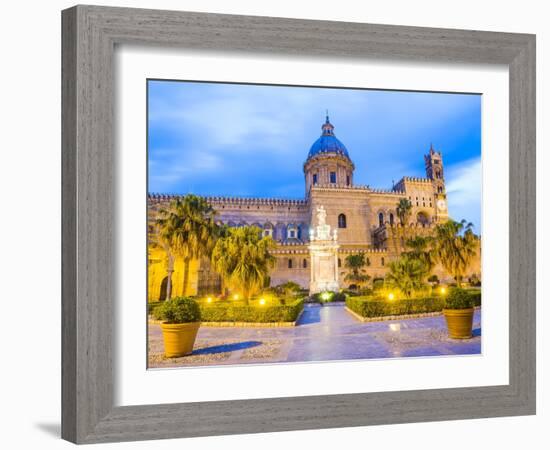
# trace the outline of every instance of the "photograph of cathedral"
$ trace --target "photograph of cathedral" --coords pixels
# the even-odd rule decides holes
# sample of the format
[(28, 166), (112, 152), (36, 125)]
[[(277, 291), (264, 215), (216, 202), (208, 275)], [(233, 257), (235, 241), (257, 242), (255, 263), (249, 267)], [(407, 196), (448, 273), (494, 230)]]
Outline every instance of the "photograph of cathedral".
[[(281, 335), (256, 341), (239, 341), (240, 334), (227, 335), (227, 331), (309, 326), (316, 315), (323, 319), (366, 324), (391, 320), (441, 320), (437, 325), (425, 323), (430, 332), (445, 324), (441, 312), (453, 309), (450, 298), (468, 298), (462, 311), (472, 307), (469, 333), (464, 339), (433, 343), (440, 352), (430, 350), (426, 355), (449, 354), (475, 354), (480, 352), (481, 254), (480, 194), (481, 128), (479, 95), (447, 94), (181, 82), (150, 80), (148, 84), (148, 280), (149, 342), (152, 367), (311, 360), (284, 352)], [(194, 349), (170, 358), (167, 351), (162, 355), (159, 325), (178, 314), (166, 306), (174, 299), (186, 299), (188, 308), (196, 307), (201, 325)], [(315, 127), (305, 128), (323, 113), (300, 108), (319, 103), (329, 108)], [(380, 357), (378, 353), (349, 356), (328, 353), (321, 360)], [(403, 349), (388, 349), (385, 357), (406, 356)], [(233, 361), (235, 353), (252, 356)]]

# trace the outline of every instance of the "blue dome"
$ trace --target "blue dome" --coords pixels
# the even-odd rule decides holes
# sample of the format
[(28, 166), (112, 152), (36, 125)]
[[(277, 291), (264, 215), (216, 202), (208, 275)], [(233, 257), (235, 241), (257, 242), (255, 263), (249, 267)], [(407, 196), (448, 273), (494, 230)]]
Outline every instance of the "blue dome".
[(308, 155), (308, 159), (320, 154), (331, 153), (343, 155), (349, 159), (349, 154), (344, 144), (334, 136), (334, 126), (331, 124), (327, 114), (326, 121), (322, 126), (322, 135), (314, 142), (309, 151)]
[(317, 139), (311, 147), (307, 157), (310, 158), (318, 154), (325, 153), (334, 153), (341, 154), (349, 158), (349, 155), (347, 150), (343, 143), (333, 135), (323, 135)]

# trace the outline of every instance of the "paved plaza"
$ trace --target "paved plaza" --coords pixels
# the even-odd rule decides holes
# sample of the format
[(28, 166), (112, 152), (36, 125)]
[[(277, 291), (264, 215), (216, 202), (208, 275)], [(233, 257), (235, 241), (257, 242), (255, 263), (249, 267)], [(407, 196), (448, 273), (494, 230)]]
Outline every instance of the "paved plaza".
[(296, 327), (274, 328), (201, 327), (196, 340), (193, 354), (179, 358), (165, 358), (163, 354), (163, 344), (160, 326), (156, 324), (149, 324), (149, 367), (207, 366), (218, 365), (338, 360), (479, 354), (481, 350), (481, 310), (477, 309), (474, 316), (473, 338), (465, 340), (448, 339), (444, 316), (362, 323), (352, 316), (343, 305), (320, 306), (316, 305), (306, 305)]

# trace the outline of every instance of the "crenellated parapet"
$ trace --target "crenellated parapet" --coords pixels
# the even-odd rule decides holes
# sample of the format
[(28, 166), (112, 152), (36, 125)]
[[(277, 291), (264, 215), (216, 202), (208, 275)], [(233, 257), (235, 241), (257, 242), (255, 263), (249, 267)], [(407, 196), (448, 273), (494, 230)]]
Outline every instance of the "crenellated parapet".
[[(298, 199), (282, 199), (272, 198), (250, 197), (237, 197), (215, 196), (202, 196), (212, 205), (237, 205), (256, 206), (260, 205), (273, 206), (306, 206), (307, 204), (306, 200)], [(153, 203), (170, 201), (174, 199), (183, 197), (183, 195), (173, 194), (168, 194), (150, 193), (148, 196), (148, 200)]]
[(372, 188), (368, 185), (351, 185), (353, 186), (330, 184), (324, 184), (312, 186), (311, 190), (314, 191), (341, 192), (355, 191), (368, 193), (373, 194), (380, 194), (389, 195), (397, 197), (405, 195), (405, 191), (400, 191), (393, 189)]
[(413, 185), (426, 188), (431, 190), (433, 185), (433, 181), (429, 178), (404, 176), (394, 185), (393, 190), (395, 191), (399, 191), (404, 194), (407, 190), (407, 185)]
[(431, 184), (432, 182), (432, 180), (428, 178), (420, 177), (413, 177), (405, 176), (395, 185), (397, 185), (402, 181), (404, 181), (414, 183), (420, 183)]

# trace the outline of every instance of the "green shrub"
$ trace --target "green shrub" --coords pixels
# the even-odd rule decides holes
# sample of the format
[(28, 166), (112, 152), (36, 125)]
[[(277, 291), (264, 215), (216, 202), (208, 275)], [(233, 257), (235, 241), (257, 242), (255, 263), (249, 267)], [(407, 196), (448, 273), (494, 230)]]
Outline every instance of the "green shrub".
[(294, 322), (304, 307), (304, 299), (299, 299), (287, 303), (283, 305), (236, 305), (229, 302), (220, 302), (213, 304), (202, 304), (201, 308), (202, 322), (239, 322), (262, 323), (285, 322)]
[(474, 299), (473, 295), (464, 289), (458, 288), (452, 288), (449, 293), (445, 300), (445, 309), (465, 309), (470, 308), (474, 306)]
[(432, 297), (409, 299), (401, 299), (390, 301), (381, 298), (363, 297), (349, 297), (346, 301), (346, 306), (351, 310), (363, 317), (377, 317), (416, 314), (442, 311), (444, 304), (444, 299), (440, 297)]
[[(437, 296), (428, 296), (423, 298), (399, 299), (393, 301), (389, 301), (385, 298), (369, 296), (355, 297), (348, 296), (346, 300), (346, 306), (351, 310), (363, 317), (378, 317), (427, 313), (434, 312), (439, 312), (446, 308), (450, 297), (452, 303), (455, 294), (452, 293), (457, 289), (452, 289), (447, 297), (439, 295)], [(481, 291), (476, 289), (461, 290), (465, 292), (466, 304), (477, 306), (481, 306)]]
[(147, 309), (148, 314), (153, 314), (154, 309), (155, 309), (162, 305), (164, 303), (161, 301), (155, 301), (151, 302), (148, 302)]
[(343, 292), (323, 291), (325, 292), (316, 293), (311, 296), (309, 300), (320, 303), (339, 302), (344, 302), (346, 299), (346, 294)]
[(154, 308), (152, 312), (155, 319), (160, 320), (166, 323), (175, 324), (201, 321), (201, 312), (198, 303), (193, 299), (185, 297), (176, 297), (176, 298), (162, 302), (160, 306)]
[(471, 290), (467, 290), (467, 291), (471, 298), (474, 306), (481, 306), (481, 290), (477, 289), (469, 289)]
[(373, 280), (372, 287), (373, 291), (376, 291), (384, 288), (384, 279), (382, 278), (377, 278)]
[(330, 302), (334, 294), (334, 292), (330, 291), (323, 291), (325, 292), (320, 292), (313, 294), (310, 298), (315, 302), (319, 303)]
[[(352, 296), (356, 297), (357, 296), (362, 295), (360, 291), (356, 290), (346, 289), (341, 292), (347, 296)], [(364, 293), (363, 295), (365, 295)]]
[(373, 293), (373, 289), (365, 287), (359, 290), (359, 294), (363, 296), (371, 296)]
[(437, 283), (439, 282), (439, 279), (436, 274), (432, 275), (427, 279), (428, 282)]

